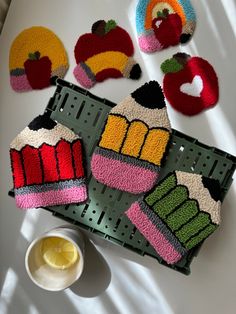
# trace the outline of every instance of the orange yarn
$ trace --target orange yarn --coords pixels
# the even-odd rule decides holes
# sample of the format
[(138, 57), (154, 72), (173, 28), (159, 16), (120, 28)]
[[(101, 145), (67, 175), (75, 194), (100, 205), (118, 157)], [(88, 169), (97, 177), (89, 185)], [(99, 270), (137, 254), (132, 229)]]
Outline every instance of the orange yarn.
[(155, 6), (159, 3), (168, 3), (173, 9), (180, 17), (182, 21), (182, 24), (185, 25), (186, 23), (186, 17), (182, 7), (181, 6), (181, 5), (174, 0), (151, 0), (149, 4), (148, 5), (146, 13), (145, 29), (148, 30), (148, 29), (152, 29), (152, 12)]

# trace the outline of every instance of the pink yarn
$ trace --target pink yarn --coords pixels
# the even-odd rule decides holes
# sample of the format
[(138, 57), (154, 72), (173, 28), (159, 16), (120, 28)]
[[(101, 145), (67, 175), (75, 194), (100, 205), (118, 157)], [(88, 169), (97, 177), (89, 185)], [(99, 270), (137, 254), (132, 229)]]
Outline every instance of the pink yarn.
[(138, 41), (139, 41), (139, 45), (142, 51), (149, 53), (161, 50), (163, 47), (159, 41), (157, 39), (154, 33), (152, 33), (148, 34), (139, 36)]
[(91, 169), (94, 176), (97, 180), (109, 186), (117, 189), (122, 190), (135, 194), (139, 194), (147, 191), (151, 189), (159, 176), (156, 172), (140, 167), (117, 160), (108, 158), (98, 154), (93, 154), (91, 162)]
[(76, 187), (60, 190), (53, 190), (45, 192), (39, 193), (35, 193), (16, 195), (15, 198), (17, 207), (22, 208), (26, 208), (24, 209), (30, 208), (46, 206), (58, 205), (62, 204), (82, 202), (86, 200), (87, 198), (87, 190), (85, 186), (79, 186), (81, 187)]
[(10, 75), (10, 83), (13, 89), (14, 90), (18, 92), (23, 92), (27, 91), (32, 90), (32, 88), (29, 83), (26, 75), (25, 74), (18, 76), (16, 76)]
[(88, 76), (86, 72), (80, 64), (78, 64), (75, 68), (73, 72), (75, 77), (80, 84), (84, 87), (88, 89), (94, 86), (95, 84)]
[(179, 261), (182, 257), (175, 249), (171, 244), (157, 228), (148, 218), (143, 211), (142, 211), (138, 202), (134, 202), (131, 206), (125, 213), (130, 220), (151, 244), (159, 255), (169, 264), (173, 264)]

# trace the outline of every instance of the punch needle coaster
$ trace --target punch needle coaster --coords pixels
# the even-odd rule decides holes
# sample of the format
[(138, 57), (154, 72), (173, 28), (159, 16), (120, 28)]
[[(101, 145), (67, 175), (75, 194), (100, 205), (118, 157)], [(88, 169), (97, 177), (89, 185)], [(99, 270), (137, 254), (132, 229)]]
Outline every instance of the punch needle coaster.
[(167, 150), (167, 146), (170, 140), (171, 128), (162, 91), (160, 85), (155, 81), (151, 81), (139, 88), (112, 109), (109, 114), (102, 134), (99, 142), (93, 154), (91, 162), (91, 169), (94, 176), (98, 181), (110, 187), (136, 194), (150, 190), (156, 182)]
[(83, 34), (78, 40), (75, 47), (74, 52), (76, 63), (77, 64), (74, 70), (74, 75), (78, 82), (84, 87), (88, 89), (94, 86), (97, 82), (101, 82), (109, 78), (115, 78), (126, 77), (135, 80), (140, 78), (141, 74), (141, 69), (138, 63), (133, 59), (134, 47), (131, 39), (128, 33), (122, 28), (118, 26), (114, 20), (105, 21), (103, 20), (99, 20), (93, 24), (91, 33)]
[(16, 204), (18, 208), (28, 208), (84, 202), (87, 198), (87, 190), (84, 173), (81, 138), (68, 128), (44, 115), (35, 118), (12, 142), (10, 146), (10, 153)]
[(42, 89), (51, 86), (50, 79), (55, 76), (62, 78), (64, 77), (68, 69), (68, 58), (64, 46), (58, 37), (50, 30), (44, 27), (39, 26), (35, 26), (24, 30), (16, 37), (11, 46), (9, 57), (10, 83), (13, 89), (18, 92), (23, 92), (36, 89)]
[(194, 9), (191, 4), (190, 0), (139, 0), (136, 10), (136, 25), (139, 45), (141, 50), (148, 53), (154, 52), (168, 47), (177, 45), (180, 43), (185, 43), (191, 39), (196, 26), (196, 17)]
[(181, 260), (192, 248), (198, 245), (217, 229), (220, 223), (220, 211), (221, 207), (220, 194), (220, 186), (218, 181), (196, 174), (179, 171), (176, 171), (166, 176), (162, 181), (157, 184), (153, 190), (149, 192), (141, 199), (133, 203), (125, 213), (131, 221), (150, 243), (159, 255), (169, 264), (174, 264)]
[(163, 90), (166, 98), (174, 109), (175, 109), (183, 114), (190, 116), (196, 115), (204, 110), (214, 107), (217, 103), (219, 98), (219, 87), (217, 74), (211, 64), (207, 61), (199, 57), (192, 57), (184, 53), (177, 53), (171, 58), (162, 63), (161, 68), (165, 74), (163, 82)]

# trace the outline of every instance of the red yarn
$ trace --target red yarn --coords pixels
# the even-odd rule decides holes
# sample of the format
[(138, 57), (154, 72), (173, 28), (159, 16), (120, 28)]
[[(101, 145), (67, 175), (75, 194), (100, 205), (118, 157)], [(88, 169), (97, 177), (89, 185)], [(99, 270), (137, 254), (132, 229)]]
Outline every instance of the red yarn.
[(123, 75), (119, 70), (110, 68), (111, 69), (105, 69), (101, 71), (96, 74), (96, 80), (97, 82), (101, 82), (108, 78), (118, 78), (123, 77)]
[(100, 36), (96, 34), (88, 33), (81, 36), (78, 40), (75, 47), (74, 52), (75, 58), (77, 63), (85, 61), (89, 58), (97, 54), (108, 51), (117, 51), (122, 52), (128, 56), (132, 56), (134, 52), (134, 49), (132, 41), (129, 35), (125, 30), (118, 26), (116, 28), (111, 30), (106, 34), (104, 36)]
[[(191, 116), (199, 113), (205, 109), (215, 106), (218, 100), (219, 96), (219, 92), (218, 79), (213, 67), (205, 60), (201, 58), (197, 57), (192, 57), (187, 63), (184, 68), (178, 72), (174, 73), (169, 73), (165, 74), (163, 84), (163, 90), (167, 99), (173, 108), (182, 113)], [(200, 76), (203, 82), (203, 89), (200, 97), (196, 97), (183, 93), (180, 89), (181, 85), (187, 83), (191, 83), (196, 75)]]
[(50, 86), (51, 70), (51, 66), (52, 64), (50, 60), (47, 56), (46, 56), (36, 60), (31, 60), (29, 59), (25, 61), (24, 66), (26, 75), (30, 85), (33, 89), (42, 89), (46, 87)]
[[(164, 18), (157, 18), (153, 20), (152, 24), (157, 40), (162, 44), (163, 48), (166, 48), (173, 45), (178, 45), (180, 41), (180, 37), (182, 32), (182, 22), (180, 16), (177, 14), (171, 14)], [(161, 23), (157, 28), (156, 23), (157, 22), (160, 21)]]
[(23, 160), (25, 173), (26, 179), (26, 184), (28, 185), (37, 184), (41, 184), (43, 180), (43, 178), (41, 166), (40, 161), (39, 152), (37, 148), (29, 147), (31, 146), (27, 145), (21, 150)]
[(84, 172), (82, 156), (82, 146), (80, 141), (76, 141), (72, 146), (73, 155), (75, 168), (76, 176), (78, 178), (82, 177), (84, 176)]
[(66, 142), (65, 140), (61, 140), (57, 146), (56, 149), (58, 162), (59, 172), (60, 179), (64, 180), (65, 179), (70, 179), (74, 178), (74, 171), (72, 163), (72, 155), (70, 143)]
[(53, 182), (58, 180), (59, 178), (59, 176), (57, 168), (57, 163), (56, 159), (55, 148), (49, 145), (44, 143), (39, 150), (41, 155), (43, 170), (44, 178), (44, 182)]
[(17, 188), (24, 186), (24, 174), (22, 162), (20, 154), (21, 153), (15, 150), (11, 150), (10, 152), (12, 169), (14, 183), (14, 187)]

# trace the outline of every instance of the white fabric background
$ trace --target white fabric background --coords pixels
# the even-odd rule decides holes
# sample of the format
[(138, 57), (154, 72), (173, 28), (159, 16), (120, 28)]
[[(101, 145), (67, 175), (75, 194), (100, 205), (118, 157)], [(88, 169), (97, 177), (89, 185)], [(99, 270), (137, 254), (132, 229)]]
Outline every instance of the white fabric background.
[[(153, 259), (140, 256), (97, 237), (89, 235), (97, 247), (87, 244), (87, 269), (77, 286), (60, 293), (48, 293), (35, 286), (28, 277), (24, 269), (24, 255), (29, 242), (44, 231), (64, 223), (43, 210), (35, 210), (21, 211), (15, 208), (14, 200), (6, 195), (12, 184), (8, 149), (10, 141), (37, 115), (43, 112), (49, 98), (54, 93), (54, 87), (43, 90), (19, 94), (11, 90), (9, 82), (8, 65), (8, 55), (11, 42), (22, 29), (35, 25), (43, 25), (55, 31), (65, 45), (70, 61), (70, 66), (66, 79), (76, 84), (72, 73), (75, 65), (73, 50), (75, 42), (82, 33), (89, 31), (93, 22), (100, 18), (108, 19), (113, 18), (131, 34), (135, 47), (135, 57), (139, 62), (143, 70), (142, 79), (138, 82), (124, 79), (108, 81), (93, 88), (93, 93), (117, 102), (146, 81), (156, 78), (161, 84), (163, 76), (159, 68), (160, 63), (178, 51), (178, 47), (149, 55), (140, 52), (137, 46), (134, 15), (136, 0), (39, 0), (13, 0), (0, 37), (0, 145), (1, 149), (0, 180), (0, 287), (1, 294), (0, 314), (48, 314), (73, 314), (77, 313), (88, 314), (200, 314), (235, 314), (236, 275), (235, 271), (236, 249), (236, 212), (235, 208), (236, 198), (236, 183), (232, 185), (222, 208), (222, 224), (218, 231), (206, 242), (192, 265), (192, 274), (188, 277), (161, 266)], [(210, 61), (218, 73), (220, 84), (220, 101), (217, 107), (193, 118), (184, 117), (168, 107), (169, 113), (173, 127), (196, 138), (209, 145), (216, 146), (236, 156), (235, 125), (235, 67), (236, 5), (234, 0), (192, 0), (198, 16), (198, 25), (192, 41), (186, 46), (181, 46), (180, 50), (205, 58)]]

